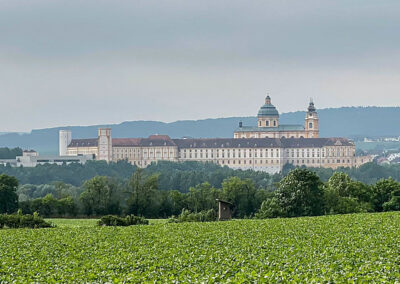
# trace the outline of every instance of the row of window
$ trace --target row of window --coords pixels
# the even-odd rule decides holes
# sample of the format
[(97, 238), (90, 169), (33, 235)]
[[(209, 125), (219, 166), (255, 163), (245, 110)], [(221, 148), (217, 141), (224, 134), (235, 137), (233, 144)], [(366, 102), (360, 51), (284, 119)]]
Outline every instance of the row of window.
[(262, 126), (269, 127), (271, 126), (276, 127), (277, 125), (277, 121), (275, 120), (270, 120), (272, 121), (266, 120), (265, 121), (264, 126), (262, 122), (264, 121), (260, 120), (259, 121), (259, 127), (264, 127)]
[(256, 158), (261, 157), (259, 158), (267, 157), (265, 158), (272, 157), (279, 157), (280, 153), (279, 149), (265, 149), (265, 151), (262, 149), (230, 149), (210, 150), (212, 149), (204, 150), (200, 149), (199, 151), (195, 148), (192, 152), (192, 149), (184, 149), (182, 153), (184, 154), (180, 153), (181, 157), (186, 158), (221, 158), (219, 157), (226, 158), (245, 158), (249, 157), (250, 158), (254, 156)]
[[(248, 160), (242, 160), (244, 161), (238, 160), (219, 160), (218, 159), (217, 164), (228, 165), (233, 165), (237, 164), (239, 165), (243, 164), (244, 165), (249, 164), (249, 165), (253, 164), (252, 160), (246, 161)], [(263, 160), (257, 161), (259, 160), (254, 160), (254, 164), (260, 164), (258, 165), (267, 164), (279, 164), (280, 162), (280, 160)]]
[[(319, 160), (317, 160), (311, 159), (313, 160), (308, 159), (304, 160), (304, 159), (302, 160), (291, 160), (290, 164), (317, 164), (319, 163)], [(351, 162), (349, 159), (345, 160), (335, 159), (337, 160), (333, 159), (332, 160), (328, 159), (326, 162), (329, 164), (331, 163), (335, 164), (334, 163), (350, 164)], [(320, 159), (320, 163), (324, 164), (325, 162), (325, 160), (323, 158), (321, 161)]]

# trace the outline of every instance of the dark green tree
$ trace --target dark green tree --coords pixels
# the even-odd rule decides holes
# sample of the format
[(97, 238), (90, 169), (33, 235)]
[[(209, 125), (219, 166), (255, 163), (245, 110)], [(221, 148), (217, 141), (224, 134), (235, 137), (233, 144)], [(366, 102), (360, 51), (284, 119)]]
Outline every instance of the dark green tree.
[(387, 178), (389, 179), (382, 179), (377, 182), (373, 188), (373, 196), (372, 200), (375, 211), (380, 212), (381, 212), (385, 209), (383, 207), (384, 203), (389, 202), (392, 198), (392, 192), (396, 192), (400, 190), (400, 183), (391, 178)]
[(386, 211), (399, 211), (400, 209), (400, 189), (395, 189), (395, 190), (391, 192), (391, 199), (383, 204), (383, 210)]
[(85, 214), (90, 215), (94, 215), (119, 214), (121, 210), (120, 205), (119, 199), (117, 191), (118, 190), (118, 186), (114, 181), (107, 177), (101, 176), (97, 176), (85, 182), (83, 186), (85, 190), (80, 196), (80, 200), (82, 203)]
[(5, 148), (1, 147), (3, 148), (0, 148), (0, 159), (15, 159), (17, 155), (18, 156), (22, 156), (23, 151), (22, 150), (20, 147), (11, 149), (6, 147)]
[(187, 195), (188, 209), (191, 211), (198, 212), (206, 210), (213, 209), (217, 210), (218, 206), (216, 200), (218, 198), (222, 196), (222, 192), (213, 187), (207, 182), (205, 182), (189, 189), (189, 193)]
[[(275, 193), (276, 202), (283, 217), (311, 216), (315, 216), (323, 214), (323, 204), (324, 200), (323, 191), (323, 184), (317, 175), (313, 172), (307, 169), (303, 169), (297, 168), (289, 173), (288, 175), (279, 182), (278, 187)], [(276, 204), (274, 204), (275, 208)]]
[(158, 194), (158, 175), (155, 174), (147, 177), (143, 175), (143, 169), (138, 168), (132, 176), (129, 183), (129, 191), (130, 197), (127, 204), (127, 213), (136, 215), (140, 216), (151, 217), (156, 217), (158, 214), (158, 206), (161, 204), (157, 198)]
[(18, 180), (14, 177), (3, 174), (1, 174), (0, 177), (0, 213), (14, 213), (18, 208), (18, 196), (16, 192), (18, 187)]
[(257, 213), (255, 215), (256, 218), (261, 219), (270, 218), (274, 218), (282, 216), (283, 214), (281, 206), (278, 201), (276, 197), (271, 197), (262, 202), (261, 207)]
[(256, 190), (253, 182), (249, 179), (242, 180), (238, 177), (232, 177), (225, 180), (222, 184), (223, 198), (230, 202), (234, 204), (234, 215), (237, 217), (241, 217), (250, 216), (255, 213), (256, 203)]
[(346, 173), (340, 172), (335, 172), (330, 178), (326, 184), (324, 189), (325, 203), (325, 212), (329, 214), (342, 214), (372, 211), (372, 207), (369, 202), (372, 194), (370, 187), (361, 183), (353, 181)]

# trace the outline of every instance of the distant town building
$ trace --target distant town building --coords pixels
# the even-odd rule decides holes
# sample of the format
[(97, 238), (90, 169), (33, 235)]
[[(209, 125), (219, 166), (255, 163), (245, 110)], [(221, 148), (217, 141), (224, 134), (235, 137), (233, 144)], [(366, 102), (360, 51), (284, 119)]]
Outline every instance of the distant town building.
[(72, 132), (69, 130), (60, 130), (59, 133), (59, 154), (60, 156), (64, 156), (67, 155), (67, 148), (70, 143), (71, 143), (72, 137)]
[(0, 159), (0, 165), (5, 166), (10, 165), (12, 167), (16, 167), (17, 164), (16, 159)]
[(60, 165), (64, 164), (77, 163), (83, 164), (90, 160), (95, 160), (93, 155), (66, 156), (58, 156), (46, 155), (42, 156), (37, 152), (33, 150), (24, 151), (22, 156), (17, 156), (15, 160), (10, 163), (11, 166), (21, 167), (36, 167), (37, 165), (50, 164), (55, 164)]
[[(195, 138), (173, 139), (166, 135), (153, 135), (147, 138), (112, 138), (111, 128), (99, 128), (98, 137), (90, 139), (70, 139), (70, 133), (60, 132), (60, 153), (66, 152), (67, 156), (92, 155), (98, 160), (111, 161), (115, 162), (125, 160), (139, 167), (146, 167), (154, 162), (161, 161), (193, 161), (210, 162), (235, 169), (263, 171), (270, 173), (276, 173), (281, 171), (284, 165), (289, 164), (296, 166), (331, 168), (335, 169), (339, 167), (357, 167), (374, 159), (370, 156), (355, 156), (355, 143), (345, 138), (319, 138), (319, 122), (316, 110), (312, 101), (309, 105), (305, 120), (305, 126), (299, 125), (280, 125), (279, 120), (279, 113), (271, 103), (269, 95), (258, 113), (258, 127), (245, 127), (241, 125), (234, 133), (234, 138), (193, 139)], [(64, 141), (70, 141), (66, 148)]]
[(257, 126), (243, 126), (240, 121), (239, 126), (234, 132), (234, 138), (319, 138), (319, 118), (315, 107), (313, 101), (310, 102), (307, 111), (304, 125), (290, 124), (291, 125), (280, 124), (279, 119), (279, 113), (274, 105), (272, 105), (270, 96), (268, 95), (265, 100), (265, 104), (260, 109), (257, 116), (258, 120)]

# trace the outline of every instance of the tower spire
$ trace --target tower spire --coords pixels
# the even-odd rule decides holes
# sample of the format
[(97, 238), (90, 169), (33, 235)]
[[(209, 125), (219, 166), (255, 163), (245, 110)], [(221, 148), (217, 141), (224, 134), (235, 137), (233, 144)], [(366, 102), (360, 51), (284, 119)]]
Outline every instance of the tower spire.
[(267, 94), (267, 95), (265, 99), (265, 104), (270, 105), (271, 103), (271, 99), (268, 91)]
[(308, 108), (308, 112), (315, 112), (316, 110), (312, 97), (310, 97), (310, 102)]

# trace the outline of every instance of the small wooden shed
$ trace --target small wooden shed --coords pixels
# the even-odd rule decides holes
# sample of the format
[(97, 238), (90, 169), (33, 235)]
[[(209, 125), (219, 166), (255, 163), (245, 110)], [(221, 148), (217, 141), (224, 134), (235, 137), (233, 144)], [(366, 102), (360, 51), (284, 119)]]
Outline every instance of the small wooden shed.
[(215, 200), (219, 202), (219, 206), (218, 219), (220, 221), (227, 220), (231, 220), (232, 218), (232, 208), (233, 204), (227, 201), (217, 199)]

